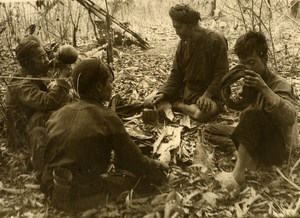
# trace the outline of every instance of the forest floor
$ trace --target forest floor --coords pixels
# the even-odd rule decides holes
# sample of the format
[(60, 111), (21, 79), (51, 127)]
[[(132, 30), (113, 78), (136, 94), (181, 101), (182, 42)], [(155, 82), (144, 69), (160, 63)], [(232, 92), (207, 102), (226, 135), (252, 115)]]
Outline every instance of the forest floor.
[[(6, 147), (6, 142), (4, 130), (0, 142), (0, 217), (148, 217), (162, 217), (166, 218), (185, 217), (277, 217), (300, 216), (300, 172), (299, 168), (300, 148), (295, 148), (291, 154), (288, 161), (282, 167), (263, 172), (246, 172), (247, 188), (234, 198), (228, 198), (216, 178), (217, 174), (223, 171), (229, 172), (233, 169), (235, 161), (233, 148), (210, 144), (202, 136), (203, 130), (207, 124), (201, 124), (189, 119), (181, 114), (176, 113), (173, 122), (153, 125), (143, 123), (141, 113), (124, 120), (125, 127), (136, 143), (142, 148), (147, 148), (151, 151), (154, 144), (165, 129), (166, 135), (159, 145), (165, 149), (160, 155), (151, 153), (151, 156), (170, 163), (169, 182), (162, 187), (157, 188), (158, 193), (148, 196), (140, 196), (133, 190), (126, 192), (120, 197), (118, 202), (111, 202), (83, 212), (79, 214), (60, 212), (50, 206), (49, 201), (40, 191), (33, 172), (27, 169), (28, 152), (24, 149), (14, 149)], [(119, 94), (128, 102), (141, 101), (148, 95), (157, 89), (168, 77), (171, 67), (178, 39), (172, 28), (150, 27), (145, 34), (152, 48), (148, 50), (142, 50), (134, 46), (126, 48), (118, 48), (118, 56), (114, 57), (115, 78), (114, 85), (114, 94)], [(300, 33), (291, 27), (274, 41), (277, 52), (277, 64), (280, 74), (293, 84), (298, 97), (300, 92), (300, 59), (298, 53), (300, 46)], [(236, 125), (240, 113), (227, 109), (212, 122), (232, 125)], [(241, 32), (228, 29), (229, 53), (230, 66), (237, 62), (232, 50), (236, 38)], [(17, 65), (13, 60), (2, 56), (0, 63), (0, 70), (8, 75), (15, 71)], [(193, 156), (195, 148), (198, 144), (202, 144), (202, 162), (193, 166)], [(81, 57), (93, 55), (97, 55), (96, 48), (80, 47)], [(2, 84), (1, 90), (2, 96), (6, 86)]]

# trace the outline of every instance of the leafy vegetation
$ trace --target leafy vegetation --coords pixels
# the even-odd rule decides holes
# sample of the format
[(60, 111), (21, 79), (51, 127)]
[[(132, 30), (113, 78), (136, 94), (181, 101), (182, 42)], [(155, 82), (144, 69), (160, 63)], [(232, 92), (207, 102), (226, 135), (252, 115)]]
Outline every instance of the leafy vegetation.
[[(247, 188), (237, 197), (232, 199), (223, 190), (215, 175), (220, 172), (233, 170), (235, 158), (233, 148), (210, 144), (204, 136), (203, 130), (206, 124), (200, 124), (176, 113), (172, 123), (143, 124), (141, 113), (123, 121), (126, 128), (136, 143), (146, 152), (155, 158), (170, 162), (169, 183), (158, 189), (159, 194), (148, 196), (138, 196), (133, 189), (121, 195), (117, 202), (111, 202), (78, 214), (73, 214), (57, 211), (49, 205), (49, 201), (40, 191), (33, 172), (27, 168), (29, 154), (26, 148), (7, 148), (6, 143), (5, 118), (1, 112), (0, 165), (0, 217), (148, 217), (173, 217), (296, 217), (300, 215), (300, 147), (294, 149), (285, 165), (268, 171), (246, 172)], [(173, 30), (167, 13), (170, 6), (178, 2), (174, 0), (162, 1), (115, 0), (109, 2), (111, 14), (121, 21), (127, 21), (133, 29), (149, 42), (151, 49), (143, 50), (134, 45), (127, 47), (115, 47), (113, 66), (115, 70), (114, 94), (120, 94), (126, 102), (142, 101), (166, 80), (170, 70), (178, 39)], [(34, 3), (0, 4), (0, 68), (1, 76), (13, 75), (18, 66), (14, 58), (13, 50), (19, 39), (33, 30), (30, 25), (36, 24), (34, 35), (38, 33), (46, 43), (73, 43), (73, 31), (78, 23), (76, 39), (81, 58), (88, 56), (98, 56), (105, 57), (106, 53), (99, 49), (94, 32), (93, 24), (88, 13), (75, 1), (65, 1), (53, 0), (44, 2), (44, 6), (38, 7)], [(224, 33), (229, 43), (229, 57), (231, 67), (238, 62), (233, 52), (233, 45), (237, 37), (249, 29), (260, 29), (267, 34), (271, 47), (271, 57), (270, 68), (277, 72), (293, 84), (298, 97), (300, 93), (300, 63), (299, 52), (300, 40), (299, 20), (290, 16), (288, 10), (289, 6), (283, 0), (268, 6), (265, 1), (256, 0), (248, 1), (237, 0), (236, 2), (217, 2), (217, 8), (222, 10), (214, 17), (203, 16), (202, 25)], [(234, 125), (238, 122), (239, 113), (227, 109), (212, 122)], [(205, 15), (210, 13), (209, 1), (184, 0), (200, 10)], [(3, 107), (5, 87), (9, 79), (3, 79), (0, 87), (1, 95), (1, 107)], [(151, 153), (153, 144), (158, 145), (155, 153)], [(197, 162), (195, 165), (194, 151), (197, 146)], [(98, 1), (99, 5), (104, 7), (103, 1)]]

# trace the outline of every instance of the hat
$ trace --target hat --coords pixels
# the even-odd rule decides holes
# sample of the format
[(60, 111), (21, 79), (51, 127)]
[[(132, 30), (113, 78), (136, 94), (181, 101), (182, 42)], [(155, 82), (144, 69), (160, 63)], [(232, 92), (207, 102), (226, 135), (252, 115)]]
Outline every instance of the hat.
[(176, 4), (176, 5), (170, 8), (169, 13), (170, 17), (174, 20), (184, 23), (188, 24), (192, 24), (197, 23), (200, 19), (201, 21), (200, 14), (200, 13), (191, 8), (188, 4)]
[(23, 39), (22, 39), (18, 45), (15, 50), (16, 54), (16, 57), (19, 62), (22, 62), (32, 57), (33, 56), (37, 55), (40, 53), (37, 48), (41, 46), (37, 41), (29, 37), (30, 38), (26, 37)]

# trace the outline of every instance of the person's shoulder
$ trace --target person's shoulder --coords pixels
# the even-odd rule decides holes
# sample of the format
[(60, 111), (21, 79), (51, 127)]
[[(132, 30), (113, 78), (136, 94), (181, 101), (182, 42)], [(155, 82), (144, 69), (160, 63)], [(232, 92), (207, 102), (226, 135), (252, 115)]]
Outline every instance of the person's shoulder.
[[(82, 109), (87, 109), (92, 112), (91, 113), (95, 114), (99, 114), (105, 119), (113, 121), (120, 121), (121, 123), (120, 119), (117, 115), (115, 111), (114, 111), (108, 107), (104, 106), (104, 105), (97, 102), (83, 101), (82, 101), (79, 103)], [(76, 107), (78, 107), (77, 105)]]
[(224, 35), (223, 34), (213, 30), (209, 29), (203, 29), (205, 38), (206, 38), (207, 42), (206, 44), (210, 47), (213, 45), (218, 46), (225, 46), (228, 50), (228, 46), (227, 41)]
[(269, 78), (268, 85), (273, 91), (278, 92), (286, 92), (291, 93), (292, 91), (292, 85), (284, 78), (283, 77), (272, 72), (271, 71), (271, 76)]
[(223, 40), (225, 38), (223, 34), (217, 31), (206, 28), (203, 28), (204, 33), (208, 39), (213, 40), (211, 41), (217, 40), (215, 41)]

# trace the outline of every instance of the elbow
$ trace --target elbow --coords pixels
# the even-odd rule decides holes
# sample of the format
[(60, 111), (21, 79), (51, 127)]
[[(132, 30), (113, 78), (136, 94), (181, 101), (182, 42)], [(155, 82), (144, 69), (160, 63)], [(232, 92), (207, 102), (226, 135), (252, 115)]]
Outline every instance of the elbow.
[(296, 121), (297, 117), (297, 113), (294, 109), (293, 111), (291, 111), (289, 116), (286, 116), (290, 118), (288, 119), (286, 119), (286, 124), (290, 125), (294, 125)]

